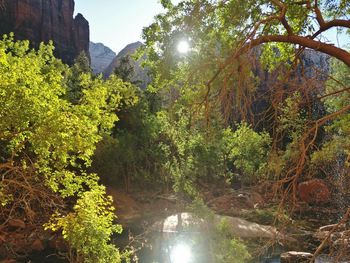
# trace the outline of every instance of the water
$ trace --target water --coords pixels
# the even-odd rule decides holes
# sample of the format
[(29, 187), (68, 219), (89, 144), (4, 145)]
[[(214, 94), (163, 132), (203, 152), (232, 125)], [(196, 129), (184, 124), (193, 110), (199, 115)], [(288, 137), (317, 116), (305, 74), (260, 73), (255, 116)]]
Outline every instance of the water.
[[(202, 220), (194, 221), (188, 214), (184, 213), (169, 217), (156, 223), (151, 227), (151, 231), (147, 237), (148, 243), (138, 253), (139, 263), (212, 263), (216, 262), (213, 251), (213, 245), (215, 248), (215, 242), (220, 242), (220, 238), (211, 235), (205, 227)], [(266, 250), (260, 258), (256, 258), (250, 262), (257, 263), (280, 263), (280, 254), (284, 252), (283, 247), (275, 247)], [(321, 256), (316, 259), (315, 263), (331, 263), (336, 262), (329, 257), (325, 256)], [(219, 252), (232, 252), (224, 247)], [(219, 234), (225, 236), (225, 232)]]

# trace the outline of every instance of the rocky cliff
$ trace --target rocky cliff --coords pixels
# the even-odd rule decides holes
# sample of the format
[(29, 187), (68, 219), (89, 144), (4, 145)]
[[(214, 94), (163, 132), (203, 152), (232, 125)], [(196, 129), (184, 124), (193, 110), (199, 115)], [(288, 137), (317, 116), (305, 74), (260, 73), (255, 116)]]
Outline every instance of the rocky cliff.
[(79, 13), (74, 19), (74, 0), (4, 0), (3, 8), (0, 9), (0, 35), (11, 32), (15, 32), (15, 38), (20, 40), (27, 39), (31, 41), (31, 45), (36, 48), (42, 42), (46, 42), (53, 40), (55, 47), (55, 56), (62, 59), (64, 63), (72, 64), (77, 56), (83, 51), (89, 54), (89, 25), (87, 20)]
[(120, 67), (123, 62), (124, 58), (128, 57), (131, 59), (128, 62), (133, 69), (133, 72), (131, 77), (131, 81), (137, 84), (141, 89), (145, 89), (149, 83), (150, 79), (148, 75), (147, 70), (141, 67), (141, 65), (143, 58), (139, 59), (138, 61), (134, 61), (131, 56), (135, 53), (138, 48), (142, 46), (142, 42), (137, 42), (129, 44), (125, 47), (125, 48), (120, 51), (110, 64), (104, 71), (103, 73), (104, 77), (107, 77), (112, 74), (114, 70), (118, 67)]
[(91, 63), (91, 67), (94, 73), (97, 74), (102, 73), (111, 63), (116, 56), (116, 53), (101, 43), (98, 43), (90, 42), (89, 51), (90, 51)]

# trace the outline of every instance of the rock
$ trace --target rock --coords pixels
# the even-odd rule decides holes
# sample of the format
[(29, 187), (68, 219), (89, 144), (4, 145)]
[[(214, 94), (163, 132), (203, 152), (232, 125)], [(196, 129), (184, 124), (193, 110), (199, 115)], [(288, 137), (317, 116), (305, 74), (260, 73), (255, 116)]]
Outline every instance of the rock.
[(26, 226), (26, 224), (24, 223), (25, 222), (19, 219), (11, 219), (8, 221), (8, 225), (11, 227), (18, 228), (22, 228), (23, 230)]
[(234, 236), (242, 238), (253, 238), (261, 239), (259, 238), (275, 239), (289, 241), (295, 241), (290, 238), (286, 238), (278, 232), (276, 228), (269, 226), (261, 225), (256, 223), (250, 222), (241, 218), (235, 217), (224, 216), (216, 215), (215, 216), (213, 221), (207, 221), (203, 219), (198, 217), (191, 213), (179, 213), (168, 217), (163, 220), (154, 223), (151, 229), (158, 232), (165, 233), (190, 232), (206, 232), (215, 225), (225, 222), (228, 226), (228, 231)]
[(117, 211), (118, 216), (118, 220), (119, 222), (127, 225), (132, 223), (142, 218), (142, 214), (140, 205), (130, 196), (127, 194), (116, 189), (111, 187), (107, 187), (107, 194), (113, 197), (113, 204)]
[(264, 199), (258, 192), (240, 191), (234, 191), (233, 191), (212, 199), (207, 202), (207, 205), (211, 208), (217, 213), (232, 216), (240, 216), (246, 211), (253, 208), (262, 207), (264, 203)]
[(31, 245), (31, 249), (35, 251), (42, 251), (46, 248), (45, 247), (43, 243), (40, 239), (36, 239)]
[(214, 222), (218, 224), (225, 221), (228, 225), (228, 231), (234, 236), (242, 238), (261, 238), (276, 239), (274, 238), (281, 239), (285, 239), (278, 233), (277, 229), (271, 226), (262, 225), (248, 221), (244, 219), (237, 217), (233, 217), (216, 215)]
[(101, 43), (98, 43), (90, 42), (89, 50), (91, 59), (91, 67), (93, 71), (94, 74), (98, 74), (103, 72), (111, 63), (116, 56), (116, 53)]
[(283, 253), (282, 252), (280, 259), (282, 260), (279, 262), (284, 263), (306, 263), (310, 262), (310, 258), (311, 260), (313, 256), (312, 254), (307, 252), (302, 252), (291, 251)]
[(346, 230), (346, 224), (342, 224), (340, 225), (335, 229), (333, 228), (337, 225), (333, 224), (335, 225), (329, 225), (321, 227), (318, 230), (313, 236), (316, 240), (322, 241), (328, 238), (326, 245), (326, 247), (331, 247), (335, 248), (340, 251), (341, 250), (350, 248), (350, 230)]
[(13, 32), (15, 33), (15, 38), (20, 40), (29, 39), (32, 47), (37, 48), (42, 41), (46, 43), (50, 40), (53, 40), (55, 47), (54, 55), (64, 62), (69, 64), (73, 64), (76, 57), (83, 51), (89, 55), (89, 25), (87, 20), (80, 14), (73, 18), (74, 8), (74, 0), (30, 0), (4, 0), (4, 6), (0, 10), (0, 36)]
[(299, 184), (298, 187), (298, 193), (301, 200), (309, 204), (322, 204), (330, 202), (331, 194), (328, 187), (324, 181), (320, 179), (314, 179)]
[(333, 245), (335, 248), (342, 249), (350, 249), (350, 238), (342, 238), (340, 239), (336, 239), (338, 240), (334, 241)]
[[(142, 46), (142, 42), (137, 42), (129, 44), (124, 48), (118, 54), (104, 71), (103, 73), (104, 77), (108, 77), (112, 74), (116, 67), (120, 66), (123, 60), (123, 58), (125, 58), (132, 55), (136, 52), (136, 50)], [(141, 58), (137, 61), (134, 61), (132, 58), (129, 64), (133, 69), (134, 71), (132, 75), (131, 80), (136, 83), (138, 84), (135, 84), (141, 88), (141, 89), (145, 89), (150, 82), (150, 78), (148, 75), (148, 71), (145, 69), (141, 67), (141, 64), (144, 59), (145, 58)]]

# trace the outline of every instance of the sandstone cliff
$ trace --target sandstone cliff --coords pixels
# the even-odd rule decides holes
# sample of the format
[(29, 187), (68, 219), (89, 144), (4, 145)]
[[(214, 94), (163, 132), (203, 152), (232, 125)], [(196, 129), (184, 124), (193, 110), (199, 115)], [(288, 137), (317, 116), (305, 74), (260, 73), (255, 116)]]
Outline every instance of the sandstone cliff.
[(72, 64), (77, 56), (83, 51), (89, 54), (89, 25), (87, 20), (80, 14), (73, 18), (74, 8), (74, 0), (4, 0), (3, 8), (0, 9), (0, 35), (14, 31), (16, 39), (27, 39), (31, 41), (31, 45), (36, 48), (42, 42), (46, 42), (53, 40), (55, 47), (55, 56), (62, 59), (64, 63)]

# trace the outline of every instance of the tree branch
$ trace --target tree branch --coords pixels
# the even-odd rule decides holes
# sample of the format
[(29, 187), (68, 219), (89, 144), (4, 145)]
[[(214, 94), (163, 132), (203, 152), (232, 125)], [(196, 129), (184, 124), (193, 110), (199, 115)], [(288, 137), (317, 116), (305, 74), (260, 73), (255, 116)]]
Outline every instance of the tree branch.
[(280, 9), (281, 13), (279, 17), (279, 19), (282, 24), (286, 30), (288, 34), (289, 35), (293, 35), (293, 31), (288, 22), (286, 18), (287, 6), (280, 1), (278, 0), (272, 0), (270, 1)]
[(243, 46), (238, 53), (239, 54), (247, 52), (250, 49), (254, 47), (265, 43), (274, 42), (286, 43), (295, 44), (321, 52), (329, 55), (338, 59), (343, 62), (350, 67), (350, 53), (343, 49), (333, 46), (335, 45), (328, 44), (312, 39), (303, 36), (289, 35), (271, 35), (269, 36), (262, 36), (256, 39), (252, 40)]
[(311, 37), (314, 38), (316, 37), (323, 32), (328, 30), (333, 27), (341, 27), (350, 28), (350, 20), (340, 19), (334, 19), (330, 21), (325, 21), (320, 9), (319, 9), (317, 0), (315, 0), (314, 5), (314, 9), (316, 17), (316, 19), (320, 27), (320, 29)]

